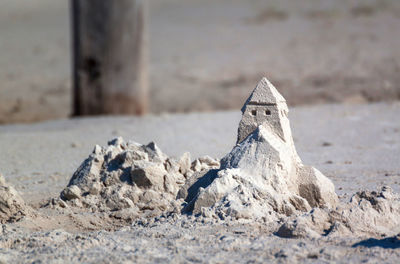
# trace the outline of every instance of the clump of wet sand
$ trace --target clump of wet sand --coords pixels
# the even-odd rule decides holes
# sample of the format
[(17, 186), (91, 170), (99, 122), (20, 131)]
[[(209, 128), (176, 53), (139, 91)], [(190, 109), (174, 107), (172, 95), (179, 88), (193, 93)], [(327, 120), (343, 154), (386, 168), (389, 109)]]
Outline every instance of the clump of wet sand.
[(126, 142), (121, 138), (116, 138), (108, 143), (106, 147), (95, 146), (93, 152), (81, 165), (72, 177), (68, 185), (61, 193), (58, 199), (51, 202), (61, 208), (69, 207), (78, 208), (92, 212), (110, 212), (113, 217), (129, 220), (134, 219), (143, 215), (154, 216), (167, 212), (179, 212), (182, 201), (176, 198), (179, 190), (193, 174), (219, 167), (219, 161), (208, 157), (204, 157), (191, 161), (190, 153), (186, 153), (178, 160), (165, 155), (154, 142), (144, 145), (131, 141)]
[(326, 209), (314, 208), (305, 214), (295, 216), (287, 219), (277, 232), (280, 237), (296, 238), (313, 237), (327, 236), (331, 237), (350, 236), (360, 237), (364, 236), (383, 237), (396, 235), (400, 233), (400, 195), (393, 192), (390, 187), (384, 186), (380, 191), (360, 191), (353, 195), (348, 203), (341, 203), (336, 209)]
[(32, 214), (31, 208), (27, 205), (26, 205), (24, 201), (17, 191), (11, 186), (6, 183), (4, 178), (2, 174), (0, 174), (0, 223), (4, 224), (5, 223), (15, 222), (20, 220), (24, 217)]

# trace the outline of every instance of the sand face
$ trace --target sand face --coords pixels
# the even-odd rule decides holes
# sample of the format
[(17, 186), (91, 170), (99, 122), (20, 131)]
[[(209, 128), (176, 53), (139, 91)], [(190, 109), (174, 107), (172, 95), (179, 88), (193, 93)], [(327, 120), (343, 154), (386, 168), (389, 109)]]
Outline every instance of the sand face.
[[(67, 208), (50, 208), (45, 206), (36, 210), (39, 216), (25, 218), (20, 221), (2, 226), (1, 249), (2, 259), (10, 261), (17, 257), (22, 260), (35, 259), (50, 262), (58, 260), (71, 261), (98, 261), (102, 260), (117, 261), (131, 260), (142, 261), (171, 261), (184, 260), (220, 261), (236, 258), (241, 260), (266, 261), (310, 261), (314, 260), (343, 262), (368, 260), (394, 262), (398, 261), (398, 238), (393, 234), (380, 230), (374, 233), (364, 232), (339, 236), (331, 235), (325, 236), (325, 225), (341, 227), (332, 221), (314, 222), (315, 226), (309, 225), (314, 233), (310, 232), (300, 239), (280, 239), (276, 234), (285, 223), (294, 227), (293, 234), (302, 234), (301, 224), (316, 218), (321, 219), (329, 218), (335, 219), (334, 208), (327, 211), (322, 209), (298, 214), (271, 223), (249, 219), (221, 219), (217, 217), (168, 214), (134, 220), (132, 225), (126, 226), (126, 221), (116, 218), (109, 212), (76, 211), (72, 205)], [(353, 222), (363, 210), (378, 220), (381, 213), (395, 209), (396, 176), (390, 176), (397, 171), (395, 159), (390, 163), (390, 157), (396, 157), (397, 123), (392, 122), (398, 118), (398, 105), (355, 106), (336, 106), (295, 109), (293, 117), (295, 142), (301, 156), (306, 164), (317, 164), (321, 171), (332, 178), (345, 206), (341, 212), (348, 212), (346, 208), (363, 208), (340, 223)], [(179, 131), (175, 136), (189, 139), (200, 146), (216, 147), (211, 142), (226, 143), (226, 148), (219, 149), (221, 156), (229, 151), (235, 141), (235, 129), (240, 121), (231, 113), (211, 115), (171, 116), (146, 120), (146, 124), (152, 123), (155, 127), (146, 131), (165, 128), (159, 135), (146, 135), (160, 142), (160, 148), (170, 155), (174, 151), (179, 158), (185, 148), (164, 145), (173, 137), (167, 137), (164, 142), (162, 136), (169, 131)], [(2, 146), (6, 146), (12, 130), (22, 138), (33, 138), (35, 134), (44, 136), (48, 149), (54, 146), (51, 151), (57, 158), (57, 152), (76, 151), (75, 163), (55, 190), (55, 194), (40, 199), (54, 198), (66, 187), (73, 173), (90, 152), (94, 145), (86, 147), (72, 147), (67, 137), (63, 139), (63, 131), (68, 130), (68, 135), (90, 135), (94, 143), (108, 141), (96, 139), (92, 124), (85, 128), (82, 124), (97, 121), (96, 128), (101, 128), (102, 121), (107, 128), (112, 119), (96, 119), (83, 122), (75, 121), (42, 124), (35, 127), (2, 127)], [(228, 139), (230, 128), (218, 138), (218, 132), (209, 138), (197, 136), (192, 131), (176, 129), (185, 126), (191, 122), (200, 123), (203, 129), (207, 129), (208, 122), (232, 124), (233, 132)], [(383, 192), (361, 193), (349, 201), (343, 193), (355, 194), (354, 188), (376, 190), (376, 186), (368, 186), (370, 178), (373, 184), (390, 184), (395, 190), (391, 198), (389, 189)], [(13, 141), (7, 156), (2, 159), (8, 166), (2, 163), (3, 170), (10, 171), (18, 141)], [(136, 134), (127, 123), (138, 126), (139, 120), (122, 118), (120, 127), (128, 134)], [(344, 144), (342, 135), (332, 130), (331, 125), (347, 129), (348, 143)], [(390, 145), (381, 142), (375, 145), (369, 140), (375, 134), (384, 135), (383, 142), (390, 141)], [(36, 178), (38, 182), (42, 176), (39, 169), (25, 167), (36, 173), (27, 179)], [(57, 136), (57, 142), (64, 142), (70, 149), (51, 143), (51, 135)], [(366, 140), (358, 156), (353, 153), (364, 136)], [(380, 152), (390, 154), (383, 165), (379, 163)], [(329, 124), (315, 117), (315, 113), (329, 117)], [(372, 125), (369, 118), (374, 114), (383, 117)], [(365, 154), (376, 153), (374, 167)], [(196, 156), (214, 152), (199, 148)], [(35, 151), (34, 145), (25, 145), (24, 152)], [(387, 218), (383, 224), (396, 224), (394, 218)], [(42, 187), (53, 188), (52, 181), (45, 181)], [(358, 126), (365, 134), (357, 133), (353, 139), (351, 131), (357, 131)], [(57, 167), (70, 162), (67, 157), (61, 164), (47, 164)], [(313, 125), (322, 135), (317, 134), (308, 130)], [(22, 197), (33, 197), (28, 188)], [(105, 130), (101, 134), (111, 138), (111, 131)], [(339, 158), (352, 160), (352, 164), (341, 162)], [(18, 183), (7, 173), (6, 180)], [(41, 184), (25, 185), (29, 188), (35, 188)], [(149, 141), (143, 136), (139, 136), (140, 142)], [(337, 151), (343, 151), (344, 156), (336, 155)], [(382, 165), (389, 171), (382, 173)], [(390, 201), (392, 209), (385, 209)], [(329, 137), (330, 146), (324, 144)], [(333, 163), (324, 164), (327, 158)], [(346, 177), (339, 175), (347, 170)], [(298, 225), (291, 225), (296, 218)], [(351, 152), (346, 156), (345, 149)], [(40, 161), (40, 154), (35, 158)]]

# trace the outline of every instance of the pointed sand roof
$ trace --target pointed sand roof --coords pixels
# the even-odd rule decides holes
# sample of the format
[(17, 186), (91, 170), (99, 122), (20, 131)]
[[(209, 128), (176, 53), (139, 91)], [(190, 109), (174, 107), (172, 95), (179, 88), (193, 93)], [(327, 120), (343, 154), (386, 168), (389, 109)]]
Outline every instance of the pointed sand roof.
[(287, 101), (283, 97), (266, 77), (263, 77), (244, 104), (241, 110), (244, 114), (245, 109), (248, 104), (263, 105), (273, 105), (281, 102), (285, 102)]

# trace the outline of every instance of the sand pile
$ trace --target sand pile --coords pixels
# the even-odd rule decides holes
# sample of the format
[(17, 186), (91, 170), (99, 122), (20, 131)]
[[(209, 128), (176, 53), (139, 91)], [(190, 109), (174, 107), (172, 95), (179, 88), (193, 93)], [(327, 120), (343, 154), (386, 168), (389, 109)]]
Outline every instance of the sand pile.
[(13, 222), (20, 220), (23, 217), (29, 214), (31, 210), (25, 203), (21, 197), (18, 193), (12, 186), (8, 186), (5, 181), (4, 177), (0, 173), (0, 223)]
[(179, 211), (181, 202), (176, 197), (180, 187), (184, 185), (187, 179), (197, 172), (210, 169), (219, 166), (219, 162), (208, 157), (197, 159), (191, 162), (189, 153), (185, 153), (178, 161), (169, 157), (160, 150), (155, 143), (144, 145), (133, 142), (124, 142), (122, 138), (118, 138), (109, 142), (107, 147), (96, 146), (91, 154), (81, 165), (74, 174), (68, 185), (62, 192), (60, 196), (60, 206), (70, 206), (87, 209), (93, 212), (115, 211), (115, 216), (134, 218), (144, 212), (156, 215), (162, 212)]
[(288, 110), (285, 100), (267, 79), (263, 78), (252, 93), (242, 109), (243, 114), (238, 131), (238, 143), (229, 154), (221, 160), (221, 170), (208, 173), (197, 181), (211, 182), (206, 186), (199, 184), (186, 198), (188, 204), (184, 210), (197, 214), (201, 213), (205, 216), (220, 217), (246, 218), (276, 220), (283, 216), (288, 216), (301, 211), (305, 212), (314, 207), (325, 208), (332, 208), (337, 204), (338, 200), (333, 183), (315, 168), (303, 165), (295, 150), (288, 118)]
[(212, 219), (247, 219), (271, 223), (270, 230), (276, 231), (280, 237), (312, 237), (324, 235), (334, 236), (393, 235), (400, 232), (400, 195), (394, 194), (388, 186), (377, 192), (360, 192), (354, 195), (349, 203), (339, 203), (333, 183), (318, 170), (303, 164), (295, 149), (288, 117), (288, 109), (285, 100), (268, 80), (263, 78), (254, 90), (242, 109), (242, 119), (239, 126), (236, 146), (219, 162), (209, 157), (204, 157), (191, 162), (189, 153), (185, 153), (179, 160), (168, 157), (153, 143), (143, 145), (133, 142), (125, 142), (120, 138), (114, 139), (105, 147), (96, 146), (92, 154), (85, 160), (72, 177), (68, 186), (62, 191), (58, 204), (62, 207), (72, 207), (95, 212), (109, 212), (116, 218), (133, 219), (140, 216), (158, 216), (164, 212), (187, 213)]
[(400, 233), (400, 196), (393, 193), (390, 187), (384, 187), (378, 192), (361, 191), (353, 195), (349, 203), (343, 203), (335, 209), (322, 209), (316, 208), (305, 214), (288, 219), (280, 228), (277, 233), (281, 237), (305, 237), (332, 236), (372, 236), (379, 237), (396, 235)]

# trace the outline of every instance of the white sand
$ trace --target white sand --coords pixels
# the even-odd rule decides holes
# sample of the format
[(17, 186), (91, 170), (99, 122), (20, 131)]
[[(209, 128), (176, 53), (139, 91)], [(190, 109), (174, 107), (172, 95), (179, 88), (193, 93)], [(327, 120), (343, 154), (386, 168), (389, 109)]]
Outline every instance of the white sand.
[[(149, 222), (145, 220), (140, 224), (117, 231), (90, 231), (88, 222), (97, 220), (84, 215), (52, 216), (51, 211), (42, 210), (41, 223), (8, 224), (2, 226), (3, 234), (0, 239), (0, 260), (11, 261), (17, 259), (21, 262), (40, 260), (46, 262), (65, 261), (84, 261), (91, 262), (132, 260), (149, 262), (182, 261), (220, 261), (243, 262), (252, 260), (261, 262), (332, 261), (342, 263), (367, 261), (397, 263), (400, 257), (398, 238), (355, 238), (283, 239), (271, 234), (267, 227), (256, 223), (208, 222), (204, 219), (199, 222), (184, 217), (180, 220), (160, 218)], [(65, 187), (73, 172), (96, 144), (104, 145), (109, 139), (118, 135), (143, 143), (157, 141), (163, 151), (170, 155), (179, 156), (186, 151), (190, 151), (194, 157), (206, 154), (219, 157), (231, 150), (236, 138), (236, 129), (241, 115), (238, 111), (212, 114), (197, 114), (136, 118), (127, 117), (101, 118), (58, 121), (32, 125), (0, 126), (0, 169), (7, 181), (20, 192), (27, 203), (34, 205), (43, 200), (57, 195)], [(296, 147), (304, 162), (318, 168), (334, 182), (337, 191), (343, 200), (356, 191), (363, 189), (375, 190), (377, 186), (388, 185), (399, 193), (400, 103), (388, 104), (360, 105), (332, 105), (298, 108), (291, 110), (290, 116)], [(94, 229), (113, 229), (110, 223), (102, 227), (93, 222), (90, 227)], [(61, 222), (52, 226), (45, 226), (53, 216)]]

